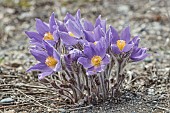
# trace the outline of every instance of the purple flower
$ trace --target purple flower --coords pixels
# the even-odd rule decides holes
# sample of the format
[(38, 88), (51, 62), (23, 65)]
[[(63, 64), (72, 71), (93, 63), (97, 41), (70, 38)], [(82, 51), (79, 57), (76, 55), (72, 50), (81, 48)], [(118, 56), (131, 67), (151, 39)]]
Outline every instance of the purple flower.
[(110, 27), (110, 35), (109, 33), (110, 37), (112, 51), (116, 54), (119, 54), (123, 52), (127, 52), (131, 50), (133, 48), (134, 44), (132, 43), (130, 43), (130, 39), (131, 35), (130, 36), (130, 31), (129, 27), (126, 27), (121, 33), (120, 38), (117, 31), (111, 26)]
[(105, 67), (110, 61), (110, 57), (107, 53), (106, 55), (106, 48), (103, 44), (102, 46), (102, 42), (97, 43), (96, 45), (92, 44), (86, 45), (84, 47), (84, 56), (79, 58), (78, 61), (86, 70), (87, 75), (93, 75), (97, 73), (97, 72), (101, 72), (104, 71)]
[(78, 58), (81, 57), (82, 57), (82, 51), (81, 51), (77, 49), (74, 49), (68, 52), (70, 53), (64, 56), (64, 57), (66, 65), (69, 70), (71, 70), (71, 68), (73, 65), (72, 64), (73, 62), (77, 62)]
[(64, 19), (64, 23), (66, 23), (70, 20), (76, 23), (77, 26), (81, 29), (83, 29), (81, 22), (81, 14), (80, 10), (81, 9), (77, 10), (77, 12), (75, 16), (73, 16), (69, 13), (67, 13)]
[(68, 13), (67, 14), (64, 20), (64, 24), (61, 26), (59, 28), (60, 37), (64, 44), (67, 45), (74, 45), (78, 43), (80, 39), (84, 37), (83, 30), (83, 28), (81, 24), (81, 17), (80, 10), (78, 10), (75, 17)]
[(135, 62), (140, 61), (146, 58), (148, 55), (146, 52), (148, 50), (146, 48), (142, 48), (134, 47), (134, 48), (131, 54), (130, 59)]
[(41, 63), (39, 63), (35, 65), (26, 71), (30, 72), (29, 71), (37, 70), (41, 72), (43, 72), (38, 75), (38, 76), (39, 79), (43, 79), (44, 77), (49, 75), (60, 70), (61, 68), (61, 63), (60, 56), (53, 46), (48, 43), (44, 41), (43, 43), (46, 50), (47, 51), (42, 51), (36, 50), (34, 49), (30, 50), (31, 54)]
[(53, 12), (49, 20), (49, 25), (48, 25), (39, 19), (36, 19), (36, 28), (37, 32), (26, 31), (25, 34), (26, 32), (27, 36), (31, 39), (30, 43), (31, 41), (31, 44), (36, 45), (42, 44), (43, 40), (45, 40), (52, 44), (52, 45), (55, 44), (55, 37), (53, 35), (54, 30), (55, 32), (55, 28), (57, 24), (56, 25), (55, 16)]
[(134, 37), (130, 43), (134, 43), (134, 47), (130, 57), (131, 60), (135, 62), (140, 61), (146, 58), (148, 55), (146, 52), (147, 50), (147, 48), (140, 48), (138, 47), (140, 39), (137, 35), (136, 37)]
[(57, 20), (56, 22), (57, 24), (56, 29), (53, 33), (54, 39), (58, 42), (60, 40), (66, 45), (75, 45), (73, 44), (77, 43), (77, 41), (69, 37), (67, 27), (66, 29), (65, 23), (62, 22)]
[(101, 38), (105, 37), (105, 34), (100, 27), (101, 26), (97, 26), (96, 29), (95, 27), (93, 31), (84, 31), (85, 39), (84, 41), (85, 43), (90, 42), (96, 44)]
[(101, 20), (101, 16), (99, 16), (96, 20), (94, 27), (93, 24), (89, 21), (85, 20), (84, 23), (84, 30), (87, 31), (94, 31), (95, 28), (99, 26), (103, 31), (105, 34), (106, 32), (106, 20)]

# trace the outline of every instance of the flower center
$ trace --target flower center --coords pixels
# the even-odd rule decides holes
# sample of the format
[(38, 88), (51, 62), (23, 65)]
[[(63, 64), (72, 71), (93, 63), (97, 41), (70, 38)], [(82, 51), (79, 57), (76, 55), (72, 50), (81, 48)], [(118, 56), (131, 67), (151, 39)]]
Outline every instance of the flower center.
[(99, 66), (101, 64), (102, 58), (99, 56), (93, 56), (93, 58), (91, 60), (92, 65), (95, 66)]
[(122, 51), (126, 44), (127, 43), (123, 40), (118, 40), (117, 43), (118, 48)]
[(47, 40), (54, 40), (54, 39), (53, 35), (49, 32), (48, 32), (44, 34), (44, 38), (42, 39)]
[(96, 41), (92, 44), (96, 45), (98, 43)]
[(71, 32), (68, 32), (69, 36), (74, 37), (76, 36)]
[(58, 62), (57, 61), (54, 57), (49, 56), (49, 57), (46, 58), (45, 63), (48, 67), (54, 68)]

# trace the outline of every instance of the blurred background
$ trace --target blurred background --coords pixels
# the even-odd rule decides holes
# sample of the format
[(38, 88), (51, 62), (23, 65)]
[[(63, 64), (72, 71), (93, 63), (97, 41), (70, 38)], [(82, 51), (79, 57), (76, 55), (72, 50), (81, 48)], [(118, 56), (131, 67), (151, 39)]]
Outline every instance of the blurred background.
[[(74, 15), (79, 8), (82, 14), (82, 17), (91, 21), (94, 22), (98, 15), (101, 15), (102, 19), (107, 19), (107, 25), (113, 25), (118, 31), (122, 30), (125, 26), (129, 25), (131, 29), (132, 36), (139, 35), (141, 39), (141, 43), (140, 46), (145, 47), (149, 49), (150, 56), (145, 59), (145, 61), (128, 66), (126, 72), (128, 76), (127, 77), (126, 83), (124, 86), (125, 89), (141, 93), (146, 96), (148, 100), (152, 98), (158, 99), (161, 95), (165, 95), (161, 101), (165, 104), (158, 103), (164, 107), (170, 107), (169, 105), (170, 81), (170, 14), (170, 0), (0, 0), (0, 85), (0, 99), (7, 97), (11, 97), (18, 98), (15, 94), (19, 93), (12, 90), (13, 93), (2, 90), (6, 88), (10, 90), (11, 87), (3, 86), (3, 84), (10, 84), (23, 83), (37, 85), (42, 85), (37, 82), (37, 78), (36, 73), (24, 73), (31, 65), (35, 64), (34, 58), (30, 55), (28, 47), (29, 47), (29, 41), (24, 32), (26, 30), (35, 31), (35, 18), (39, 18), (46, 22), (47, 22), (52, 12), (55, 12), (56, 19), (62, 20), (68, 11), (69, 12)], [(32, 88), (26, 90), (32, 91)], [(46, 95), (51, 96), (50, 93)], [(20, 100), (16, 99), (18, 103)], [(138, 106), (135, 108), (138, 109)]]

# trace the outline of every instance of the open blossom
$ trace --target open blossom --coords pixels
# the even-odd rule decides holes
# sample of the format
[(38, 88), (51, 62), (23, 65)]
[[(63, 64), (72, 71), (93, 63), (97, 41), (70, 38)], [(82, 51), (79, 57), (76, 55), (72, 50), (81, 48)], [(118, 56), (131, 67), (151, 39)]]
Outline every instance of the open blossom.
[(84, 37), (83, 30), (83, 28), (81, 24), (81, 17), (80, 10), (78, 10), (75, 17), (68, 13), (67, 14), (64, 20), (64, 24), (61, 25), (60, 23), (59, 29), (60, 37), (64, 44), (69, 45), (73, 45), (77, 44), (82, 37)]
[(104, 71), (105, 67), (110, 61), (110, 57), (107, 53), (106, 55), (106, 48), (102, 42), (97, 43), (96, 45), (92, 44), (86, 45), (84, 47), (84, 56), (79, 58), (78, 61), (79, 63), (83, 65), (83, 66), (86, 70), (87, 75), (93, 75), (98, 73), (96, 72), (100, 72)]
[(73, 16), (70, 14), (68, 12), (64, 20), (65, 22), (66, 28), (67, 26), (68, 33), (70, 36), (78, 38), (83, 37), (83, 31), (82, 33), (83, 29), (81, 22), (81, 15), (80, 10), (78, 10), (75, 16)]
[(81, 14), (80, 10), (78, 10), (75, 16), (73, 16), (69, 13), (67, 13), (64, 19), (64, 23), (67, 23), (69, 19), (70, 20), (72, 21), (81, 29), (83, 29), (81, 22)]
[(36, 19), (36, 28), (37, 32), (26, 31), (25, 34), (26, 32), (27, 36), (32, 40), (30, 40), (31, 44), (39, 46), (41, 46), (41, 45), (43, 41), (44, 40), (45, 40), (52, 44), (52, 45), (55, 44), (55, 37), (53, 35), (54, 30), (55, 32), (55, 28), (57, 24), (56, 25), (55, 16), (53, 12), (49, 20), (49, 25), (45, 23), (41, 20), (40, 19)]
[(86, 20), (83, 21), (84, 25), (83, 24), (84, 30), (83, 28), (84, 35), (85, 39), (84, 37), (83, 43), (88, 44), (86, 43), (90, 43), (88, 42), (96, 44), (101, 38), (105, 37), (106, 31), (106, 20), (101, 20), (101, 16), (99, 16), (96, 20), (95, 25), (93, 25), (90, 21)]
[(30, 72), (29, 71), (37, 70), (41, 72), (38, 76), (39, 79), (45, 78), (44, 77), (49, 75), (60, 70), (61, 68), (61, 63), (60, 56), (57, 51), (56, 51), (54, 47), (52, 47), (49, 43), (45, 42), (43, 42), (43, 43), (45, 47), (46, 51), (41, 51), (34, 49), (30, 50), (31, 54), (41, 63), (39, 63), (33, 66), (29, 69), (26, 71)]
[(130, 41), (130, 36), (131, 38), (130, 31), (129, 27), (126, 27), (121, 33), (120, 38), (117, 31), (111, 26), (110, 29), (110, 33), (111, 31), (110, 35), (111, 45), (112, 50), (115, 54), (119, 54), (123, 52), (127, 52), (131, 50), (132, 49), (134, 45), (133, 43), (129, 43)]

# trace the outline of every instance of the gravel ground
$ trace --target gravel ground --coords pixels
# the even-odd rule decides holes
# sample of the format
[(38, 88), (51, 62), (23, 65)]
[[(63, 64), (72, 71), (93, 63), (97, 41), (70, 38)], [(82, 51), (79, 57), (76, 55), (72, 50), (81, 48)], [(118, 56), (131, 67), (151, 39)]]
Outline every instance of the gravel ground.
[[(98, 0), (55, 0), (55, 2), (52, 0), (49, 1), (45, 0), (38, 1), (32, 0), (1, 0), (0, 3), (0, 73), (0, 112), (11, 113), (18, 113), (57, 112), (58, 108), (62, 112), (66, 112), (65, 109), (68, 109), (69, 112), (80, 112), (117, 113), (165, 113), (170, 112), (170, 44), (169, 40), (170, 34), (170, 16), (169, 18), (170, 2), (167, 0), (120, 0), (119, 1), (113, 0), (104, 0), (106, 1)], [(77, 9), (81, 9), (82, 15), (83, 17), (93, 21), (100, 13), (103, 19), (107, 18), (108, 25), (113, 25), (116, 29), (121, 30), (125, 25), (130, 25), (132, 34), (134, 35), (139, 34), (141, 38), (141, 46), (149, 48), (150, 56), (143, 61), (138, 63), (131, 64), (127, 66), (126, 73), (127, 77), (123, 86), (123, 94), (119, 100), (109, 100), (106, 102), (91, 106), (70, 106), (62, 105), (62, 103), (54, 91), (50, 86), (45, 86), (37, 81), (37, 73), (27, 73), (25, 72), (31, 65), (36, 64), (34, 58), (30, 55), (28, 47), (28, 40), (23, 30), (35, 30), (35, 18), (40, 18), (45, 21), (48, 21), (48, 18), (52, 12), (55, 12), (57, 18), (62, 19), (67, 12), (75, 13)]]

